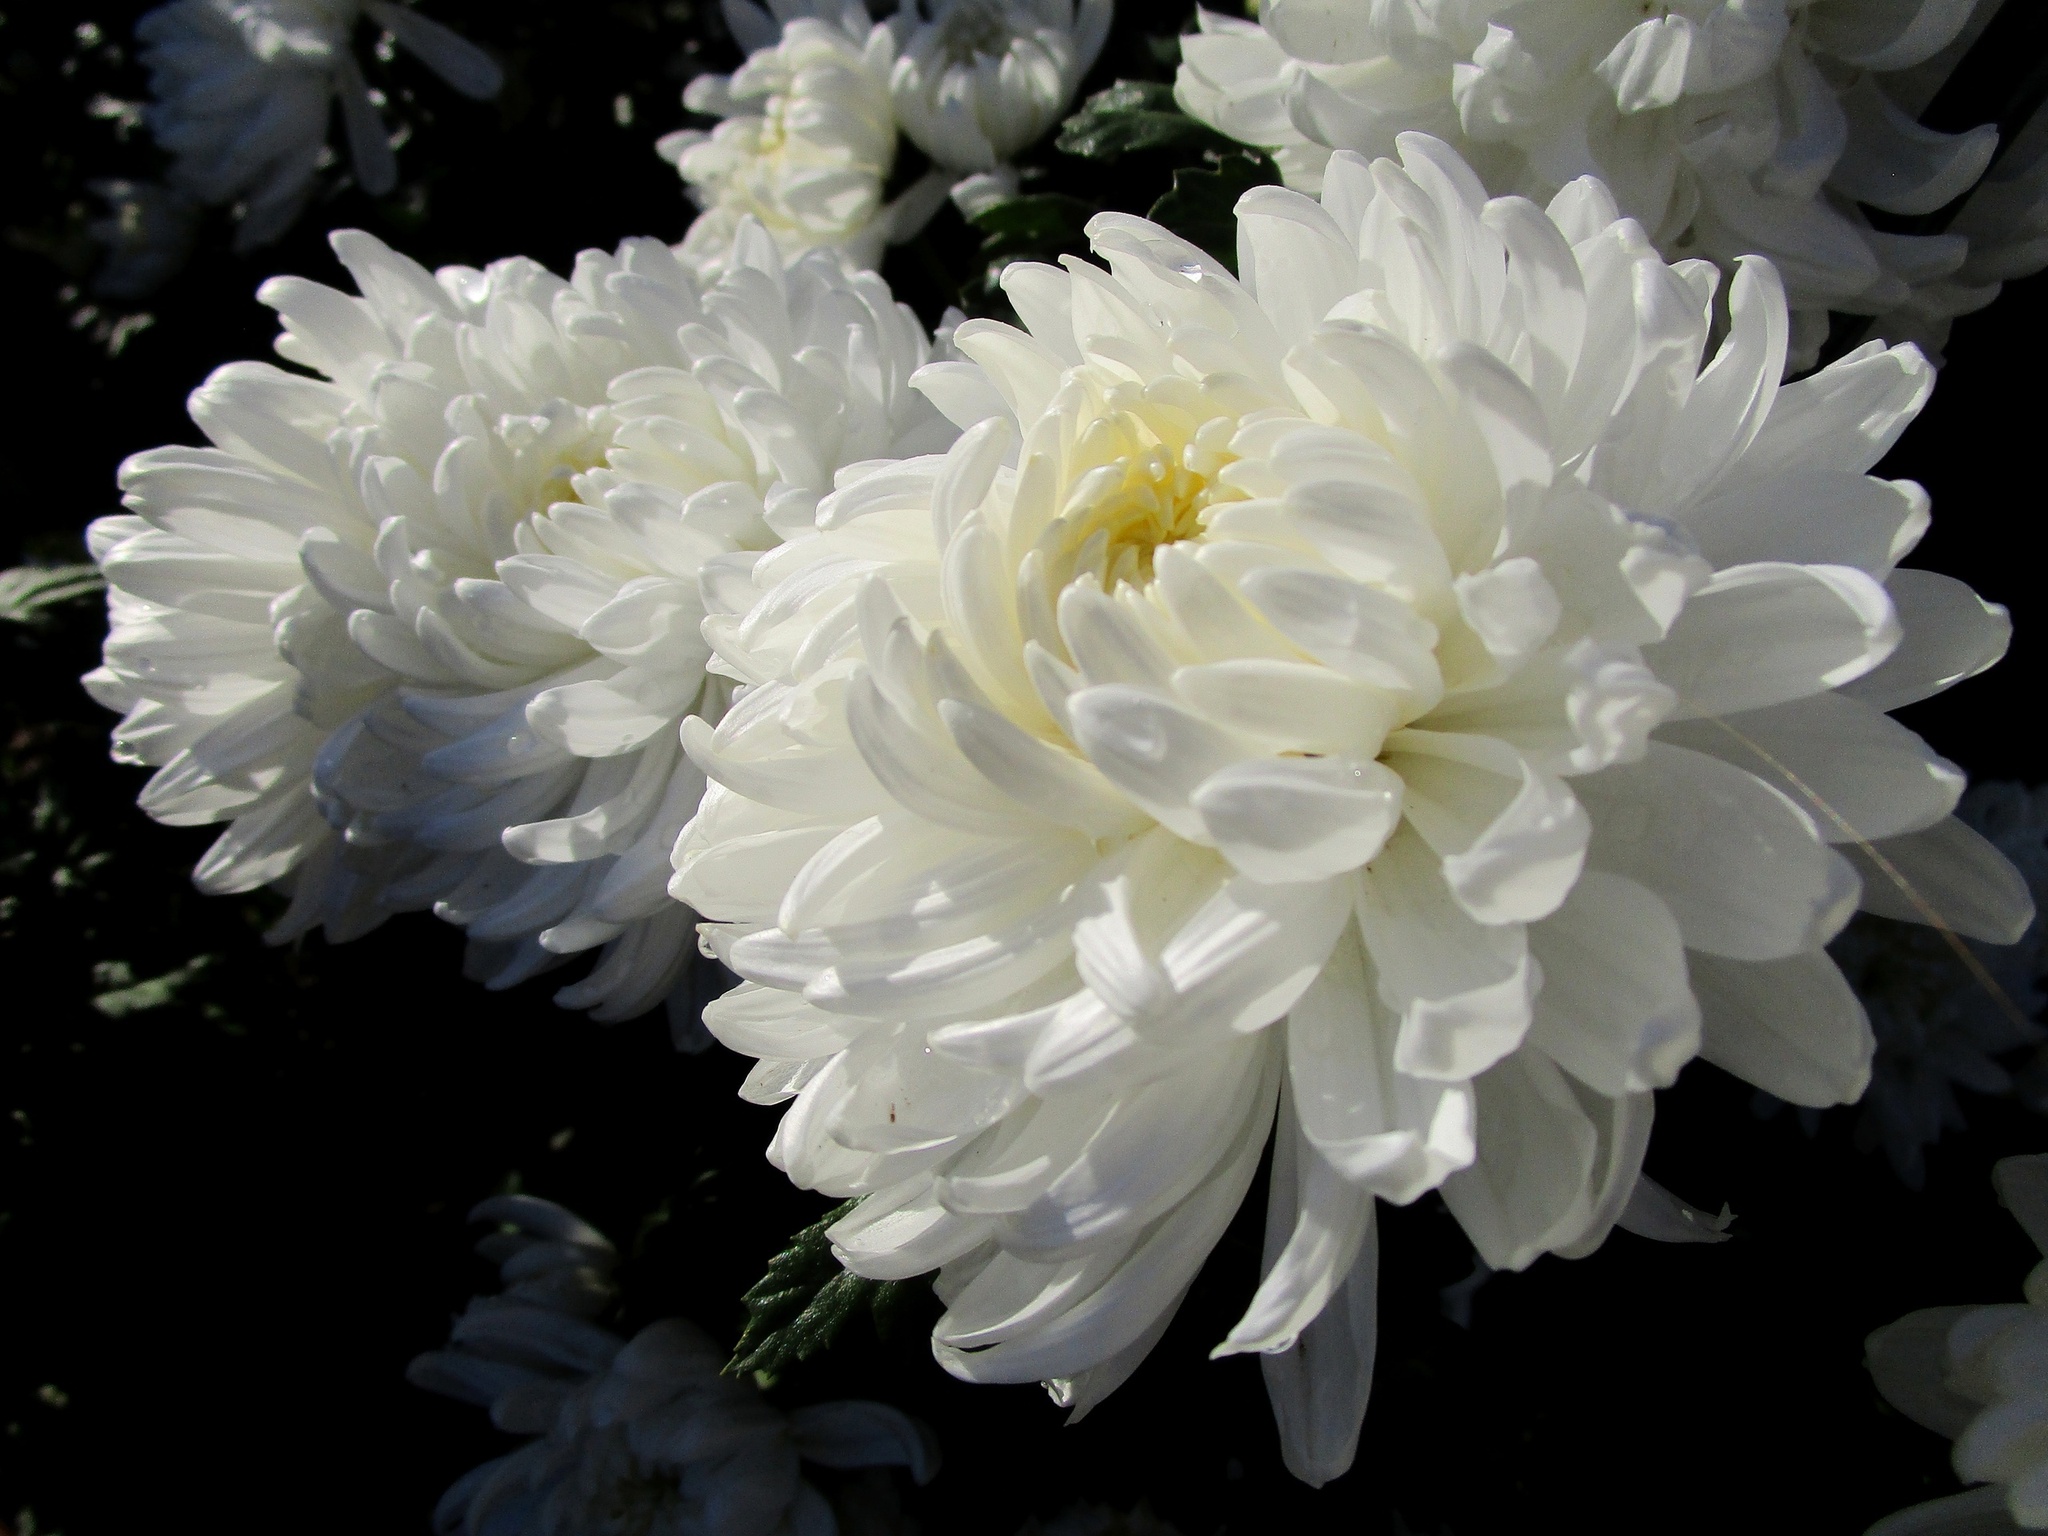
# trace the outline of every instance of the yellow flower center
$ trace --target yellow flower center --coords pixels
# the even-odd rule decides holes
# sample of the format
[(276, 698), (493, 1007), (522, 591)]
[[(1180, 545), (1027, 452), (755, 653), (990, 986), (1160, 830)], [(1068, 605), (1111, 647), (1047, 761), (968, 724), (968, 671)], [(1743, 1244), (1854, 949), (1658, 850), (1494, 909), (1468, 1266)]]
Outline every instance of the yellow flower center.
[(1230, 418), (1212, 418), (1190, 434), (1157, 413), (1126, 410), (1094, 421), (1080, 443), (1080, 462), (1097, 462), (1074, 480), (1055, 526), (1058, 548), (1067, 570), (1054, 572), (1064, 583), (1091, 574), (1108, 593), (1124, 582), (1141, 588), (1153, 580), (1155, 551), (1164, 546), (1197, 538), (1205, 531), (1208, 509), (1214, 501), (1239, 499), (1240, 493), (1217, 483), (1215, 475), (1230, 458), (1226, 447), (1237, 426)]

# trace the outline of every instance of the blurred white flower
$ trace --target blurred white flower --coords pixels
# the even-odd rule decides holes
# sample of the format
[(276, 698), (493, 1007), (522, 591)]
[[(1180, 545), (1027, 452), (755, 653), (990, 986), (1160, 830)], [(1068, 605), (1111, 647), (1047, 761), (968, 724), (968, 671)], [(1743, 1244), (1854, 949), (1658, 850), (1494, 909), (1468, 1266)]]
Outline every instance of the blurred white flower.
[(1911, 71), (1944, 54), (1972, 19), (1973, 0), (1689, 0), (1651, 6), (1628, 0), (1557, 0), (1526, 6), (1503, 0), (1421, 0), (1365, 7), (1354, 0), (1268, 0), (1255, 24), (1203, 11), (1200, 34), (1186, 38), (1176, 94), (1184, 109), (1234, 138), (1274, 150), (1289, 185), (1313, 191), (1330, 149), (1385, 154), (1398, 131), (1426, 130), (1459, 145), (1491, 191), (1545, 198), (1580, 174), (1598, 175), (1669, 259), (1704, 255), (1727, 267), (1740, 254), (1766, 254), (1779, 266), (1795, 316), (1794, 364), (1808, 363), (1825, 337), (1828, 310), (1877, 315), (1905, 306), (1914, 292), (1955, 278), (1966, 256), (1961, 234), (1913, 236), (1878, 233), (1856, 209), (1859, 204), (1891, 214), (1930, 214), (1970, 188), (1984, 172), (1998, 137), (1990, 125), (1949, 136), (1921, 128), (1891, 94), (1925, 86)]
[[(1952, 1465), (1961, 1481), (1990, 1485), (1900, 1511), (1872, 1526), (1866, 1536), (1989, 1536), (1999, 1530), (2048, 1528), (2048, 1302), (2048, 1258), (2026, 1278), (2024, 1303), (1930, 1308), (1913, 1313), (1872, 1333), (1866, 1342), (1868, 1368), (1887, 1402), (1916, 1422), (1955, 1442)], [(2048, 1155), (2006, 1158), (1993, 1167), (1993, 1179), (2003, 1202), (2042, 1252), (2048, 1255)]]
[(261, 290), (286, 323), (278, 350), (322, 380), (245, 362), (222, 369), (193, 397), (193, 416), (218, 447), (138, 454), (122, 470), (131, 514), (94, 525), (95, 550), (109, 576), (113, 626), (94, 694), (128, 715), (116, 732), (116, 755), (160, 766), (141, 804), (170, 823), (233, 822), (195, 874), (203, 890), (232, 892), (280, 881), (295, 892), (279, 938), (322, 924), (339, 941), (397, 911), (427, 906), (470, 929), (473, 974), (504, 987), (600, 944), (605, 955), (560, 1001), (622, 1019), (690, 989), (691, 915), (666, 897), (670, 847), (703, 788), (675, 741), (684, 712), (723, 710), (728, 681), (705, 675), (697, 576), (710, 556), (775, 543), (779, 527), (804, 526), (842, 461), (943, 447), (955, 433), (906, 383), (930, 352), (924, 332), (872, 276), (851, 276), (826, 252), (786, 269), (759, 228), (748, 227), (720, 283), (704, 295), (665, 245), (648, 240), (582, 256), (567, 282), (521, 258), (433, 275), (364, 234), (334, 237), (364, 297), (285, 277)]
[(889, 87), (896, 40), (890, 24), (872, 22), (860, 0), (780, 0), (774, 20), (745, 0), (730, 0), (727, 21), (750, 57), (736, 74), (697, 76), (683, 94), (688, 110), (725, 118), (714, 131), (684, 130), (666, 135), (656, 147), (677, 169), (702, 210), (681, 244), (684, 259), (715, 271), (742, 219), (758, 219), (788, 258), (818, 247), (841, 248), (856, 267), (875, 268), (887, 243), (916, 234), (944, 198), (946, 178), (930, 175), (886, 205), (883, 191), (896, 159), (897, 131)]
[(603, 1235), (557, 1204), (513, 1194), (483, 1201), (470, 1218), (499, 1224), (478, 1249), (501, 1266), (504, 1294), (474, 1298), (454, 1326), (450, 1348), (417, 1356), (407, 1375), (418, 1386), (486, 1408), (499, 1429), (534, 1440), (469, 1472), (448, 1490), (435, 1511), (435, 1529), (447, 1536), (831, 1536), (838, 1528), (831, 1506), (802, 1476), (801, 1461), (832, 1468), (906, 1466), (921, 1485), (938, 1470), (939, 1451), (929, 1428), (880, 1402), (835, 1401), (783, 1413), (764, 1402), (752, 1385), (722, 1374), (723, 1354), (700, 1330), (678, 1318), (649, 1324), (628, 1341), (593, 1320), (612, 1302), (615, 1250)]
[(1069, 108), (1080, 83), (1101, 52), (1113, 14), (1113, 0), (909, 0), (895, 21), (903, 41), (890, 78), (896, 116), (905, 134), (938, 165), (961, 172), (990, 172), (1057, 126)]
[(1238, 203), (1241, 278), (1145, 219), (1104, 213), (1089, 226), (1101, 267), (1013, 265), (1003, 280), (1024, 328), (970, 320), (918, 385), (966, 431), (944, 456), (846, 470), (808, 538), (719, 561), (704, 632), (745, 689), (720, 722), (685, 721), (684, 746), (714, 782), (677, 848), (676, 895), (713, 919), (705, 939), (749, 982), (706, 1010), (713, 1034), (759, 1060), (745, 1095), (790, 1100), (770, 1153), (798, 1184), (863, 1201), (831, 1234), (844, 1264), (876, 1279), (938, 1272), (937, 1356), (966, 1380), (1042, 1382), (1079, 1413), (1104, 1398), (1149, 1352), (1251, 1183), (1278, 1115), (1263, 1284), (1221, 1352), (1262, 1352), (1290, 1468), (1319, 1484), (1351, 1463), (1374, 1355), (1375, 1203), (1441, 1191), (1489, 1265), (1595, 1248), (1635, 1195), (1654, 1093), (1696, 1052), (1797, 1103), (1853, 1101), (1868, 1081), (1870, 1027), (1824, 948), (1859, 902), (1899, 904), (1863, 874), (1865, 839), (1951, 904), (1954, 926), (2010, 941), (2032, 915), (2019, 877), (1951, 812), (1961, 778), (1883, 713), (1991, 664), (2006, 646), (2007, 619), (1952, 579), (1894, 568), (1928, 523), (1920, 488), (1865, 475), (1925, 401), (1933, 375), (1917, 351), (1867, 346), (1810, 380), (1781, 387), (1788, 318), (1775, 270), (1752, 260), (1733, 278), (1728, 338), (1709, 360), (1717, 269), (1666, 263), (1596, 181), (1573, 182), (1549, 206), (1487, 197), (1473, 172), (1437, 140), (1407, 135), (1399, 163), (1332, 156), (1320, 202), (1274, 187)]
[(2004, 283), (2032, 275), (2048, 267), (2048, 113), (2038, 112), (1968, 198), (1948, 228), (1948, 234), (1968, 239), (1968, 256), (1961, 266), (1945, 278), (1914, 287), (1905, 304), (1877, 317), (1872, 330), (1899, 340), (1913, 340), (1937, 357), (1946, 345), (1954, 318), (1981, 310), (1995, 300)]
[[(1962, 1130), (1966, 1123), (1955, 1089), (2002, 1095), (2014, 1091), (2014, 1076), (1996, 1058), (2048, 1038), (2036, 1020), (2048, 998), (2048, 938), (2039, 919), (2012, 945), (1988, 945), (1973, 939), (1948, 940), (1930, 928), (1859, 917), (1833, 944), (1831, 952), (1867, 1007), (1877, 1042), (1871, 1085), (1858, 1116), (1857, 1139), (1866, 1149), (1882, 1145), (1903, 1182), (1916, 1189), (1925, 1182), (1925, 1150), (1946, 1130)], [(1985, 837), (2020, 872), (2037, 907), (2048, 891), (2048, 791), (2007, 782), (1975, 785), (1959, 803), (1958, 817)], [(1954, 951), (1954, 943), (1966, 945), (1983, 975), (1975, 974)]]
[(105, 203), (105, 215), (87, 224), (87, 232), (107, 253), (94, 285), (96, 291), (112, 298), (138, 298), (154, 292), (188, 260), (195, 240), (200, 205), (184, 193), (167, 185), (123, 180), (92, 181), (88, 188)]
[(358, 181), (375, 196), (395, 186), (396, 166), (389, 139), (352, 51), (351, 36), (365, 16), (464, 95), (486, 100), (500, 92), (503, 72), (485, 52), (409, 7), (384, 0), (174, 0), (145, 14), (137, 23), (141, 61), (150, 71), (152, 101), (144, 117), (158, 141), (174, 158), (169, 182), (206, 205), (242, 204), (235, 248), (245, 251), (278, 239), (304, 206), (327, 143), (330, 104), (338, 99)]

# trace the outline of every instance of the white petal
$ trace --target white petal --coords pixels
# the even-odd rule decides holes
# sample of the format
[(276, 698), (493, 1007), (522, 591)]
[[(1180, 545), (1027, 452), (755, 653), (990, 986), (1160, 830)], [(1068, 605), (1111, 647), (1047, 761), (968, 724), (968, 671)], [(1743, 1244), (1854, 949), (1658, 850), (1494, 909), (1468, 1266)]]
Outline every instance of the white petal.
[(789, 1415), (789, 1432), (802, 1459), (833, 1468), (905, 1466), (918, 1486), (928, 1483), (940, 1467), (938, 1440), (927, 1426), (896, 1409), (880, 1403), (842, 1400), (798, 1408)]
[(1188, 799), (1218, 849), (1251, 879), (1277, 883), (1317, 880), (1363, 866), (1376, 854), (1400, 819), (1403, 785), (1400, 776), (1381, 764), (1327, 756), (1319, 759), (1257, 759), (1222, 769), (1203, 780)]
[(1862, 884), (1842, 856), (1825, 845), (1806, 814), (1757, 778), (1727, 763), (1655, 741), (1640, 764), (1618, 765), (1574, 782), (1594, 821), (1588, 866), (1626, 875), (1655, 891), (1676, 919), (1688, 946), (1736, 959), (1771, 960), (1814, 950), (1832, 938), (1854, 910)]
[(1883, 588), (1863, 572), (1849, 568), (1768, 563), (1724, 569), (1689, 600), (1667, 638), (1644, 648), (1644, 655), (1661, 680), (1677, 692), (1677, 718), (1729, 714), (1802, 698), (1847, 683), (1877, 667), (1897, 645), (1902, 631)]
[(2003, 657), (2010, 642), (2011, 620), (2005, 607), (1985, 602), (1963, 583), (1931, 571), (1907, 569), (1892, 572), (1885, 583), (1904, 633), (1896, 650), (1883, 664), (1845, 686), (1843, 692), (1887, 712), (1937, 693), (1990, 667)]
[(1658, 739), (1731, 762), (1775, 788), (1806, 810), (1823, 838), (1830, 843), (1884, 839), (1925, 828), (1951, 814), (1964, 788), (1964, 775), (1955, 766), (1936, 756), (1917, 735), (1855, 698), (1829, 693), (1739, 715), (1674, 723), (1660, 728)]
[(1369, 1397), (1376, 1354), (1378, 1257), (1376, 1228), (1371, 1227), (1345, 1282), (1291, 1351), (1261, 1357), (1262, 1372), (1280, 1433), (1283, 1462), (1294, 1475), (1316, 1488), (1350, 1470)]
[(1455, 902), (1438, 872), (1435, 856), (1406, 828), (1391, 841), (1361, 885), (1358, 922), (1377, 972), (1379, 996), (1402, 1017), (1393, 1060), (1400, 1072), (1437, 1081), (1456, 1082), (1471, 1078), (1520, 1045), (1529, 1027), (1538, 978), (1528, 958), (1522, 927), (1482, 927)]
[(1850, 843), (1843, 850), (1863, 874), (1863, 909), (1902, 921), (1945, 926), (1957, 933), (1996, 944), (2016, 943), (2032, 921), (2036, 907), (2026, 880), (1994, 845), (1952, 815), (1926, 829), (1863, 847)]
[(1611, 1097), (1669, 1086), (1700, 1045), (1700, 1011), (1688, 983), (1684, 950), (1677, 925), (1660, 900), (1635, 882), (1597, 870), (1585, 873), (1560, 911), (1529, 930), (1530, 953), (1542, 964), (1544, 980), (1529, 1037), (1532, 1043), (1588, 1086)]
[(1183, 708), (1148, 692), (1116, 683), (1083, 689), (1067, 701), (1076, 744), (1109, 781), (1160, 822), (1194, 841), (1210, 842), (1199, 813), (1189, 799), (1204, 781), (1246, 755), (1231, 738)]
[(1817, 1106), (1854, 1102), (1867, 1086), (1876, 1045), (1864, 1008), (1826, 954), (1803, 954), (1764, 963), (1750, 963), (1697, 953), (1691, 956), (1692, 983), (1702, 1010), (1702, 1056), (1787, 1102)]
[(1396, 1204), (1409, 1204), (1473, 1158), (1473, 1105), (1469, 1084), (1416, 1078), (1396, 1068), (1392, 1047), (1399, 1021), (1379, 1000), (1355, 929), (1342, 937), (1321, 974), (1292, 1010), (1287, 1024), (1290, 1084), (1303, 1130), (1322, 1158), (1367, 1191)]
[(1279, 1354), (1293, 1348), (1348, 1276), (1371, 1227), (1374, 1203), (1372, 1194), (1358, 1190), (1329, 1165), (1301, 1132), (1284, 1087), (1270, 1185), (1265, 1273), (1250, 1306), (1225, 1340), (1211, 1351), (1211, 1359), (1242, 1353)]
[(1561, 1073), (1542, 1056), (1520, 1051), (1485, 1073), (1475, 1084), (1481, 1133), (1476, 1163), (1446, 1179), (1442, 1195), (1484, 1260), (1495, 1269), (1523, 1269), (1543, 1252), (1583, 1230), (1593, 1213), (1589, 1184), (1595, 1172), (1600, 1136)]

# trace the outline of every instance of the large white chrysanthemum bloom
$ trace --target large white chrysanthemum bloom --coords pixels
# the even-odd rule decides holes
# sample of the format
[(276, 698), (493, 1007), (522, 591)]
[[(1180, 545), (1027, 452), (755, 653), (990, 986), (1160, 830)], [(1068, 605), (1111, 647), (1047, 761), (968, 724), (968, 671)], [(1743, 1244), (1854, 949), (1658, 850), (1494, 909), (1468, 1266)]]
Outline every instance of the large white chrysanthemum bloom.
[(787, 269), (759, 228), (746, 228), (716, 286), (703, 291), (659, 241), (584, 254), (566, 282), (523, 259), (432, 275), (363, 234), (335, 237), (363, 298), (297, 279), (274, 279), (261, 293), (286, 322), (279, 351), (326, 376), (318, 381), (259, 364), (230, 364), (193, 396), (193, 416), (217, 446), (138, 454), (122, 470), (131, 514), (94, 525), (114, 620), (95, 695), (128, 714), (115, 734), (118, 755), (159, 766), (142, 806), (170, 823), (232, 822), (195, 876), (211, 892), (286, 883), (295, 893), (281, 936), (320, 924), (345, 939), (392, 911), (428, 906), (470, 929), (480, 976), (501, 987), (600, 944), (606, 955), (561, 1001), (621, 1019), (664, 1000), (694, 953), (690, 915), (665, 896), (669, 849), (703, 788), (675, 741), (684, 712), (722, 710), (727, 684), (705, 674), (696, 578), (705, 559), (806, 525), (840, 462), (944, 446), (955, 430), (907, 385), (930, 345), (874, 277), (851, 275), (826, 252)]
[(1795, 314), (1794, 359), (1808, 362), (1825, 336), (1827, 310), (1879, 315), (1955, 274), (1966, 253), (1960, 237), (1879, 234), (1854, 208), (1858, 203), (1893, 214), (1928, 214), (1967, 190), (1983, 173), (1997, 142), (1992, 126), (1951, 137), (1922, 128), (1887, 94), (1887, 77), (1933, 59), (1970, 23), (1975, 0), (1682, 0), (1649, 6), (1632, 0), (1417, 0), (1368, 6), (1355, 0), (1269, 0), (1255, 24), (1203, 11), (1200, 34), (1186, 38), (1175, 94), (1186, 111), (1235, 138), (1274, 150), (1289, 185), (1313, 191), (1331, 149), (1386, 154), (1397, 132), (1423, 130), (1458, 144), (1491, 191), (1547, 198), (1580, 174), (1598, 175), (1669, 259), (1766, 254), (1777, 264)]
[[(1858, 919), (1836, 940), (1830, 951), (1867, 1007), (1877, 1043), (1871, 1085), (1859, 1111), (1856, 1141), (1866, 1149), (1881, 1146), (1903, 1182), (1917, 1190), (1926, 1180), (1925, 1149), (1947, 1131), (1967, 1127), (1957, 1088), (2003, 1096), (2015, 1091), (2014, 1075), (1997, 1059), (2048, 1039), (2048, 1032), (2036, 1021), (2048, 999), (2048, 933), (2038, 919), (2014, 945), (1990, 945), (1951, 937), (1924, 926), (1905, 928), (1878, 920)], [(2037, 906), (2048, 896), (2048, 790), (1998, 782), (1974, 785), (1959, 804), (1958, 817), (1985, 837), (2022, 874)]]
[(726, 5), (727, 20), (750, 57), (732, 76), (703, 75), (690, 82), (683, 99), (689, 110), (724, 118), (714, 131), (684, 130), (666, 135), (656, 147), (676, 167), (702, 210), (680, 247), (685, 259), (707, 270), (722, 260), (742, 219), (759, 220), (788, 258), (821, 246), (842, 249), (856, 266), (875, 268), (887, 243), (916, 233), (944, 198), (945, 179), (926, 177), (893, 202), (885, 201), (885, 186), (896, 159), (897, 131), (889, 84), (897, 47), (892, 26), (872, 21), (861, 0), (780, 0), (774, 18), (741, 0)]
[(1113, 14), (1112, 0), (909, 0), (895, 22), (904, 35), (890, 81), (896, 114), (904, 133), (940, 166), (967, 172), (991, 172), (1052, 130), (1066, 114), (1082, 80), (1101, 52)]
[(839, 1529), (830, 1504), (802, 1475), (802, 1461), (833, 1468), (905, 1466), (920, 1485), (936, 1473), (940, 1453), (929, 1428), (881, 1402), (835, 1400), (784, 1414), (762, 1400), (751, 1384), (722, 1375), (723, 1355), (703, 1332), (679, 1318), (649, 1324), (628, 1341), (595, 1320), (613, 1301), (616, 1250), (603, 1234), (557, 1204), (515, 1194), (484, 1200), (470, 1218), (498, 1224), (478, 1250), (501, 1267), (503, 1294), (474, 1298), (454, 1326), (450, 1348), (416, 1356), (407, 1373), (416, 1385), (487, 1409), (499, 1429), (536, 1438), (462, 1476), (435, 1510), (435, 1529), (447, 1536), (827, 1536)]
[(714, 1035), (761, 1060), (745, 1092), (792, 1103), (770, 1153), (798, 1184), (863, 1201), (832, 1233), (844, 1263), (876, 1278), (938, 1272), (940, 1360), (972, 1381), (1044, 1381), (1079, 1410), (1111, 1391), (1151, 1348), (1251, 1182), (1277, 1118), (1265, 1281), (1223, 1350), (1263, 1352), (1290, 1466), (1319, 1482), (1350, 1463), (1374, 1353), (1374, 1204), (1439, 1189), (1489, 1265), (1597, 1246), (1634, 1190), (1656, 1090), (1697, 1053), (1802, 1104), (1855, 1099), (1873, 1049), (1863, 1011), (1822, 948), (1858, 904), (1911, 911), (1875, 857), (1960, 929), (2011, 940), (2030, 916), (2023, 883), (1951, 814), (1962, 777), (1882, 711), (1943, 688), (2002, 654), (2008, 621), (1952, 579), (1894, 567), (1928, 523), (1920, 489), (1867, 476), (1932, 386), (1918, 352), (1869, 345), (1808, 381), (1781, 387), (1787, 309), (1767, 262), (1737, 271), (1727, 342), (1708, 360), (1717, 269), (1667, 263), (1597, 182), (1574, 182), (1549, 206), (1498, 199), (1438, 140), (1404, 136), (1401, 163), (1332, 156), (1320, 200), (1258, 188), (1237, 205), (1242, 278), (1146, 220), (1104, 213), (1089, 225), (1101, 266), (1013, 266), (1003, 280), (1025, 329), (974, 320), (919, 385), (967, 431), (947, 455), (846, 473), (810, 537), (707, 565), (707, 637), (746, 687), (719, 723), (685, 722), (684, 745), (714, 782), (677, 850), (676, 895), (718, 920), (706, 939), (749, 983), (706, 1010)]
[(359, 183), (378, 196), (395, 186), (396, 166), (390, 143), (351, 49), (351, 33), (366, 16), (461, 93), (482, 100), (502, 89), (502, 70), (482, 50), (411, 8), (384, 0), (174, 0), (144, 15), (137, 24), (141, 61), (150, 71), (152, 101), (144, 117), (158, 141), (174, 158), (170, 184), (206, 204), (243, 203), (236, 249), (250, 249), (278, 239), (303, 207), (327, 143), (330, 106), (338, 99)]
[[(1955, 1442), (1952, 1464), (1962, 1481), (1988, 1485), (1901, 1511), (1873, 1525), (1867, 1536), (1973, 1536), (2010, 1529), (2048, 1530), (2048, 1309), (2048, 1259), (2026, 1278), (2024, 1303), (1931, 1308), (1910, 1314), (1872, 1333), (1866, 1343), (1868, 1366), (1881, 1393), (1901, 1414)], [(2001, 1198), (2043, 1254), (2048, 1256), (2048, 1155), (2007, 1158), (1995, 1165), (1992, 1175)]]

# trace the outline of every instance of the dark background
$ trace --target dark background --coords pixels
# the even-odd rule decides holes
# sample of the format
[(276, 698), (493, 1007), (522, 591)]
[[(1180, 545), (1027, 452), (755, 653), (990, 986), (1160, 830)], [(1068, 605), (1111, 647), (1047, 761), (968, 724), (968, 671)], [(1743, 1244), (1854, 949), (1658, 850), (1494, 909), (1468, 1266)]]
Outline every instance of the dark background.
[[(469, 1254), (468, 1205), (508, 1186), (561, 1200), (607, 1229), (627, 1252), (625, 1327), (682, 1312), (728, 1341), (739, 1331), (738, 1295), (824, 1202), (793, 1190), (759, 1157), (775, 1115), (733, 1097), (746, 1063), (728, 1054), (676, 1057), (658, 1020), (602, 1028), (549, 1005), (558, 976), (497, 996), (458, 979), (460, 937), (426, 917), (405, 918), (343, 950), (262, 948), (269, 898), (202, 900), (183, 881), (208, 834), (156, 828), (131, 807), (141, 775), (105, 761), (106, 719), (76, 691), (102, 627), (91, 602), (0, 633), (0, 1403), (0, 1522), (78, 1536), (184, 1525), (219, 1532), (421, 1530), (442, 1487), (508, 1442), (477, 1411), (410, 1389), (401, 1372), (492, 1273)], [(1127, 1507), (1141, 1498), (1185, 1532), (1494, 1532), (1547, 1523), (1585, 1532), (1857, 1531), (1891, 1509), (1953, 1488), (1944, 1443), (1884, 1407), (1859, 1363), (1866, 1332), (1919, 1305), (2013, 1299), (2035, 1254), (1990, 1191), (1996, 1157), (2048, 1147), (2048, 1126), (2010, 1102), (1966, 1096), (1972, 1130), (1944, 1139), (1917, 1194), (1852, 1144), (1853, 1111), (1757, 1119), (1748, 1089), (1699, 1062), (1662, 1098), (1650, 1172), (1693, 1202), (1739, 1215), (1725, 1246), (1664, 1248), (1620, 1233), (1595, 1256), (1489, 1280), (1464, 1330), (1445, 1319), (1437, 1292), (1469, 1272), (1471, 1251), (1435, 1197), (1385, 1216), (1379, 1379), (1355, 1471), (1318, 1494), (1284, 1474), (1254, 1362), (1205, 1360), (1256, 1284), (1257, 1211), (1239, 1220), (1151, 1363), (1084, 1425), (1068, 1430), (1037, 1388), (965, 1388), (930, 1362), (920, 1312), (880, 1339), (865, 1319), (774, 1388), (777, 1402), (877, 1395), (938, 1426), (947, 1470), (906, 1502), (927, 1533), (1012, 1533), (1080, 1497)], [(685, 4), (435, 0), (429, 11), (505, 58), (511, 84), (498, 105), (463, 103), (403, 57), (372, 72), (410, 132), (396, 195), (373, 205), (340, 177), (281, 246), (239, 259), (217, 214), (189, 271), (146, 303), (95, 300), (85, 181), (157, 170), (154, 146), (89, 104), (141, 97), (128, 3), (7, 6), (0, 30), (0, 203), (8, 365), (0, 561), (76, 559), (82, 524), (114, 507), (113, 471), (130, 451), (193, 438), (182, 397), (221, 361), (268, 354), (273, 322), (249, 295), (274, 270), (341, 280), (322, 233), (361, 224), (431, 265), (524, 252), (563, 270), (577, 249), (640, 233), (679, 238), (688, 210), (651, 141), (683, 120), (676, 94), (691, 72), (733, 62), (714, 13)], [(2009, 660), (1911, 719), (1974, 775), (2036, 780), (2044, 285), (2033, 282), (1959, 326), (1936, 399), (1884, 468), (1933, 492), (1936, 527), (1915, 558), (2014, 608), (2020, 634)], [(974, 292), (978, 239), (948, 211), (925, 244), (891, 258), (898, 289), (931, 311), (944, 281)], [(1128, 4), (1098, 76), (1165, 75), (1184, 7)], [(91, 1000), (161, 977), (163, 1002), (110, 1017)], [(1118, 193), (1142, 209), (1171, 168), (1137, 164)]]

